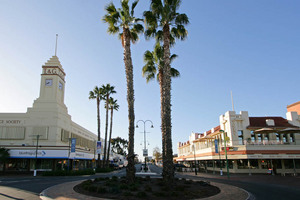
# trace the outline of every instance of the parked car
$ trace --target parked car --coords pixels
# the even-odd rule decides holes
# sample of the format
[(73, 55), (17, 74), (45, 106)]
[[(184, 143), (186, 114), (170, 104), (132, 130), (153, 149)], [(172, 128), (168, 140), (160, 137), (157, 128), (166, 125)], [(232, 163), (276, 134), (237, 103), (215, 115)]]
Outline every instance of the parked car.
[(186, 166), (182, 164), (176, 163), (174, 164), (174, 168), (186, 168)]

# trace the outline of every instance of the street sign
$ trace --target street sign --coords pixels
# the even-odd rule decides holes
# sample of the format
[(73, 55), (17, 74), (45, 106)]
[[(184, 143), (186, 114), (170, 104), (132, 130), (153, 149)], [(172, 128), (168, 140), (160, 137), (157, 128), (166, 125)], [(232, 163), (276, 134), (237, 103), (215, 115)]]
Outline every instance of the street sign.
[(71, 152), (75, 152), (76, 146), (76, 138), (71, 138)]
[(143, 149), (143, 156), (148, 156), (148, 149)]
[(215, 153), (218, 153), (219, 152), (218, 147), (218, 140), (216, 139), (214, 140), (215, 146)]
[(101, 141), (97, 141), (97, 154), (101, 154)]

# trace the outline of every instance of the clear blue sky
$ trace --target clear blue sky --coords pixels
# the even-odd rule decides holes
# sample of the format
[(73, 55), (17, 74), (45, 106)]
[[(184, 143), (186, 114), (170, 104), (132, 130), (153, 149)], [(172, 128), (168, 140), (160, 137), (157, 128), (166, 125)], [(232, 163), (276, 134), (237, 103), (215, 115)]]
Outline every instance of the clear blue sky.
[[(235, 0), (184, 0), (179, 11), (188, 15), (190, 23), (187, 27), (189, 33), (187, 41), (178, 41), (172, 52), (180, 55), (172, 65), (181, 72), (181, 77), (172, 81), (172, 98), (173, 150), (177, 153), (177, 143), (187, 141), (191, 132), (203, 132), (219, 125), (219, 116), (232, 108), (230, 93), (232, 89), (236, 111), (248, 111), (250, 116), (285, 116), (286, 106), (300, 100), (299, 76), (300, 72), (300, 0), (253, 0), (249, 1)], [(104, 14), (104, 7), (111, 1), (107, 0), (50, 0), (46, 1), (34, 0), (0, 0), (0, 89), (1, 93), (0, 104), (0, 112), (26, 112), (27, 107), (31, 107), (33, 102), (39, 95), (41, 67), (54, 53), (55, 45), (55, 35), (59, 34), (57, 54), (67, 75), (66, 80), (65, 102), (72, 117), (72, 120), (95, 133), (97, 132), (96, 115), (96, 102), (88, 99), (89, 90), (108, 82), (116, 87), (117, 93), (114, 97), (119, 100), (120, 110), (114, 114), (113, 137), (119, 136), (128, 138), (128, 121), (125, 72), (123, 60), (123, 50), (118, 36), (107, 35), (107, 25), (101, 21)], [(146, 41), (142, 35), (139, 42), (132, 46), (132, 56), (134, 68), (135, 112), (136, 121), (149, 119), (153, 121), (155, 129), (150, 129), (150, 123), (146, 126), (150, 155), (155, 146), (161, 147), (160, 118), (160, 98), (158, 82), (154, 81), (147, 84), (141, 73), (144, 52), (153, 48), (154, 40)], [(140, 128), (135, 131), (135, 152), (142, 155), (143, 127), (141, 123)], [(149, 0), (141, 0), (136, 9), (136, 15), (141, 17), (144, 10), (149, 9)], [(102, 137), (104, 134), (105, 115), (102, 103)], [(113, 1), (119, 8), (119, 1)]]

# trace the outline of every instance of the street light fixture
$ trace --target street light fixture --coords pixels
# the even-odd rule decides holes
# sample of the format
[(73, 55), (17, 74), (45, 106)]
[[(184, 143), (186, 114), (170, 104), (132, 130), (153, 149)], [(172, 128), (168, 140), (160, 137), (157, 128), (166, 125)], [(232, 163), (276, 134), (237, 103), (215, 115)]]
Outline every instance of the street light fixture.
[[(146, 122), (151, 122), (151, 128), (154, 128), (153, 124), (151, 120), (144, 120), (146, 121), (142, 120), (138, 120), (136, 123), (136, 128), (139, 128), (138, 124), (139, 122), (143, 122), (144, 126), (144, 149), (143, 156), (144, 154), (145, 160), (145, 170), (146, 168), (146, 158), (148, 155), (146, 144), (146, 133), (145, 126)], [(145, 152), (147, 152), (147, 154), (144, 153)]]

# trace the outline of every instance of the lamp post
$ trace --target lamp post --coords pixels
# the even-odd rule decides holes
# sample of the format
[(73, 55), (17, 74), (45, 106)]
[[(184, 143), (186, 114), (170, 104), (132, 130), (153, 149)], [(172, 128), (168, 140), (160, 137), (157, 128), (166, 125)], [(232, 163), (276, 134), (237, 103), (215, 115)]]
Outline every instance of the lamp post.
[(136, 128), (139, 128), (138, 125), (139, 122), (143, 122), (144, 126), (144, 150), (143, 154), (145, 158), (145, 170), (146, 168), (146, 158), (148, 155), (148, 151), (146, 155), (145, 152), (147, 151), (146, 142), (146, 131), (145, 126), (146, 122), (151, 122), (151, 128), (154, 128), (153, 124), (151, 120), (144, 120), (146, 121), (142, 120), (138, 120), (136, 123)]
[(36, 176), (37, 172), (37, 161), (38, 147), (39, 137), (42, 135), (32, 135), (29, 137), (36, 137), (37, 139), (37, 141), (35, 153), (35, 161), (34, 168), (34, 172), (33, 176)]
[(226, 160), (227, 174), (228, 180), (229, 178), (229, 169), (227, 155), (226, 141), (227, 137), (226, 136), (226, 132), (224, 130), (220, 130), (220, 133), (221, 131), (224, 135), (224, 147)]

